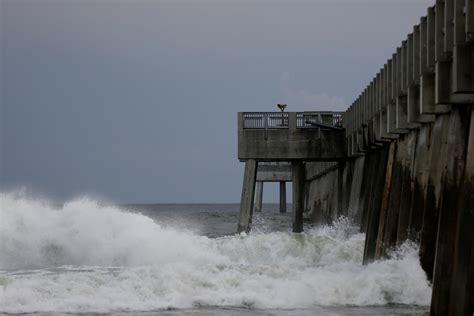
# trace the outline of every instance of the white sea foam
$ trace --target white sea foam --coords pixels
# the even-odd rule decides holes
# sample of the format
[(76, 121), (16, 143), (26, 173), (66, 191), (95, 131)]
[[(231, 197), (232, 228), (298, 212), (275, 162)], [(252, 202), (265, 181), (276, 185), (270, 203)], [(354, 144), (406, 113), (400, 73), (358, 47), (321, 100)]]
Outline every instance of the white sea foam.
[(430, 298), (430, 286), (419, 264), (416, 246), (408, 244), (398, 250), (393, 259), (373, 263), (366, 266), (361, 266), (364, 236), (355, 232), (348, 220), (342, 220), (331, 227), (314, 229), (304, 234), (278, 233), (263, 233), (240, 235), (211, 239), (188, 232), (161, 226), (146, 216), (123, 211), (113, 206), (103, 206), (90, 199), (75, 200), (57, 209), (43, 202), (9, 194), (0, 194), (0, 270), (0, 312), (32, 312), (36, 311), (79, 312), (142, 311), (169, 308), (188, 308), (205, 305), (216, 306), (235, 306), (257, 308), (309, 308), (316, 305), (328, 306), (335, 305), (384, 305), (390, 303), (428, 305)]

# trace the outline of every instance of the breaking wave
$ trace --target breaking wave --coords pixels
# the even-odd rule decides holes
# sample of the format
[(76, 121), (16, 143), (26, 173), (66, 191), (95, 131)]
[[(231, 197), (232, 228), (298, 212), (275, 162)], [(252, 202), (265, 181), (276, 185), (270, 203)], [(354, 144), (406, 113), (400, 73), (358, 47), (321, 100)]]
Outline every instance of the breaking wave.
[(148, 311), (173, 308), (184, 309), (202, 306), (226, 306), (265, 309), (309, 308), (314, 306), (407, 304), (425, 306), (430, 304), (430, 285), (420, 266), (416, 246), (406, 243), (392, 259), (375, 262), (366, 266), (361, 265), (365, 235), (356, 232), (348, 219), (342, 219), (330, 227), (315, 228), (303, 234), (295, 234), (283, 232), (246, 234), (216, 238), (210, 238), (160, 224), (141, 214), (125, 211), (117, 207), (104, 205), (87, 198), (77, 199), (57, 208), (45, 202), (14, 194), (0, 194), (0, 312), (81, 312)]

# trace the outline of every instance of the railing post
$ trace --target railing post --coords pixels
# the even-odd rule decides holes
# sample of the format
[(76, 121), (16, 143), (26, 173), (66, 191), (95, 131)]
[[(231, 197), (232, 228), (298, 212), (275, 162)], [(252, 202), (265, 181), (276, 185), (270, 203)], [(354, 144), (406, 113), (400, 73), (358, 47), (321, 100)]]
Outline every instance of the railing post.
[(265, 136), (265, 140), (267, 140), (268, 136), (267, 131), (268, 121), (268, 117), (267, 113), (263, 113), (262, 116), (264, 121), (263, 125), (264, 123), (264, 130)]
[(297, 126), (296, 117), (296, 112), (288, 112), (289, 117), (288, 118), (288, 128), (291, 130), (296, 130)]

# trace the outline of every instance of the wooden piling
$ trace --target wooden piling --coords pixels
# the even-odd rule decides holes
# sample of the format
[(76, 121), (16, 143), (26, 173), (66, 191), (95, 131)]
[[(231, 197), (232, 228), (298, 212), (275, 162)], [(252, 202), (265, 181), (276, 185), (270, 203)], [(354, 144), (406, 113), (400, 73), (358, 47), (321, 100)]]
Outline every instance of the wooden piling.
[(444, 180), (444, 173), (447, 156), (447, 142), (449, 119), (449, 115), (440, 115), (434, 125), (429, 147), (429, 168), (425, 195), (424, 196), (424, 206), (419, 255), (420, 255), (420, 262), (428, 277), (428, 279), (432, 280), (434, 265), (436, 246), (437, 231), (439, 215), (439, 207)]
[(279, 186), (279, 209), (280, 213), (286, 213), (286, 209), (287, 205), (286, 200), (286, 182), (284, 181), (280, 181)]
[(400, 203), (398, 223), (397, 234), (397, 245), (401, 244), (409, 237), (410, 212), (410, 208), (412, 201), (414, 189), (413, 182), (413, 167), (415, 158), (416, 136), (416, 131), (403, 136), (405, 137), (399, 141), (399, 149), (401, 161), (401, 186)]
[(356, 213), (355, 222), (360, 224), (360, 232), (364, 232), (367, 230), (368, 214), (368, 207), (370, 199), (374, 176), (376, 172), (376, 167), (374, 153), (369, 152), (365, 155), (363, 175), (362, 179), (362, 183), (360, 191), (360, 197), (358, 205), (358, 210)]
[(431, 310), (431, 315), (448, 315), (451, 303), (450, 298), (451, 283), (453, 276), (453, 270), (456, 241), (457, 228), (460, 212), (460, 205), (459, 200), (461, 184), (465, 168), (466, 148), (469, 132), (470, 119), (471, 109), (467, 107), (455, 107), (451, 113), (450, 118), (447, 142), (449, 157), (446, 161), (445, 181), (442, 194), (439, 217), (437, 243), (436, 244), (435, 265), (433, 279), (433, 288)]
[(252, 220), (256, 178), (257, 174), (257, 161), (253, 159), (246, 160), (245, 167), (242, 192), (241, 198), (239, 222), (237, 229), (237, 233), (246, 232), (250, 232)]
[(262, 210), (263, 189), (263, 187), (264, 181), (258, 181), (256, 186), (255, 205), (255, 211), (257, 212), (261, 212)]
[(375, 252), (378, 233), (378, 228), (380, 221), (380, 215), (383, 191), (388, 161), (390, 146), (385, 145), (374, 153), (375, 155), (375, 171), (371, 186), (370, 195), (370, 199), (368, 205), (368, 215), (364, 253), (363, 263), (367, 264), (375, 259)]
[(461, 186), (461, 192), (459, 202), (459, 211), (458, 218), (455, 229), (456, 230), (453, 263), (453, 275), (451, 283), (450, 312), (451, 315), (471, 315), (474, 311), (474, 215), (474, 107), (471, 106), (471, 119), (469, 131), (464, 179)]
[(396, 245), (398, 224), (399, 219), (400, 205), (400, 200), (402, 184), (402, 160), (400, 147), (400, 143), (394, 143), (395, 149), (395, 155), (393, 165), (392, 178), (392, 182), (389, 199), (389, 203), (387, 212), (384, 236), (383, 235), (384, 240), (383, 245), (381, 256), (385, 256), (388, 251)]
[(303, 162), (299, 161), (294, 161), (292, 164), (292, 169), (293, 181), (292, 179), (293, 187), (293, 233), (299, 233), (303, 231), (303, 219), (304, 203), (305, 181), (305, 168)]
[(377, 237), (375, 253), (375, 259), (378, 259), (382, 257), (383, 246), (385, 230), (389, 200), (390, 193), (391, 189), (394, 159), (396, 146), (395, 143), (391, 143), (389, 149), (385, 176), (381, 202), (380, 211), (380, 218), (379, 220)]

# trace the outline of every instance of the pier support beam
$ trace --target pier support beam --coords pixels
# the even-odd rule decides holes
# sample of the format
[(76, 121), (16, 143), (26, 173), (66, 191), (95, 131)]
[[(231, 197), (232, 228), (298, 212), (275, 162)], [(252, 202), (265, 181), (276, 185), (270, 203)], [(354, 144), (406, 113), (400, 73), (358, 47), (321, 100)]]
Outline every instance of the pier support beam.
[(261, 212), (262, 210), (263, 189), (263, 187), (264, 181), (258, 181), (256, 187), (255, 206), (255, 211), (257, 212)]
[(447, 144), (449, 121), (449, 115), (440, 115), (437, 119), (433, 127), (432, 137), (429, 148), (429, 155), (430, 165), (428, 173), (427, 185), (424, 199), (423, 220), (421, 233), (420, 248), (419, 252), (421, 265), (427, 274), (429, 280), (432, 280), (433, 276), (436, 247), (437, 231), (439, 216), (439, 208), (441, 197), (441, 193), (443, 188), (445, 167), (447, 156)]
[(392, 172), (392, 181), (390, 191), (386, 220), (381, 256), (386, 256), (391, 249), (396, 246), (400, 208), (401, 193), (403, 180), (401, 154), (403, 151), (403, 146), (395, 142), (395, 154)]
[(360, 198), (357, 206), (358, 208), (355, 215), (355, 222), (360, 225), (360, 233), (365, 232), (367, 228), (368, 214), (368, 204), (369, 204), (372, 180), (374, 176), (376, 166), (373, 152), (365, 155), (364, 162), (363, 174), (360, 189)]
[(401, 154), (401, 166), (402, 178), (400, 198), (400, 204), (397, 233), (397, 245), (400, 245), (408, 239), (410, 235), (410, 219), (411, 215), (410, 206), (411, 208), (414, 189), (413, 180), (413, 167), (415, 158), (416, 138), (415, 132), (412, 132), (399, 141), (400, 147), (403, 151)]
[(238, 233), (243, 232), (249, 232), (251, 227), (252, 218), (253, 212), (253, 206), (255, 190), (255, 186), (257, 171), (257, 161), (253, 159), (248, 159), (245, 164), (245, 168), (242, 191), (240, 207), (240, 213), (238, 227), (237, 229)]
[(386, 175), (387, 167), (390, 163), (390, 173), (391, 173), (395, 146), (394, 144), (384, 146), (376, 152), (372, 154), (374, 157), (375, 170), (374, 177), (371, 181), (368, 207), (367, 212), (367, 219), (366, 236), (363, 261), (363, 265), (372, 262), (375, 258), (376, 246), (379, 229), (380, 218), (381, 214), (382, 198), (384, 192), (385, 180), (387, 178), (391, 178), (391, 174), (389, 176)]
[(303, 163), (300, 161), (296, 161), (292, 163), (293, 185), (293, 232), (299, 233), (303, 231), (303, 216), (304, 204), (305, 182), (305, 169)]
[(474, 236), (473, 232), (474, 226), (474, 106), (472, 106), (471, 115), (465, 170), (465, 173), (462, 185), (459, 206), (459, 213), (456, 225), (456, 231), (453, 262), (453, 276), (451, 284), (450, 315), (468, 315), (474, 311)]
[(280, 213), (286, 213), (286, 182), (284, 181), (280, 181), (280, 202), (279, 207)]
[[(454, 107), (450, 115), (450, 119), (447, 142), (447, 151), (450, 157), (446, 161), (445, 179), (440, 206), (434, 270), (433, 281), (433, 287), (431, 309), (431, 315), (450, 315), (451, 301), (451, 287), (454, 274), (454, 264), (455, 250), (457, 245), (456, 236), (460, 233), (457, 229), (457, 225), (461, 215), (460, 202), (460, 195), (465, 167), (471, 113), (470, 108), (464, 107)], [(472, 226), (470, 231), (472, 235)]]

